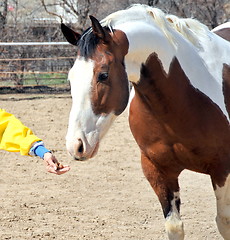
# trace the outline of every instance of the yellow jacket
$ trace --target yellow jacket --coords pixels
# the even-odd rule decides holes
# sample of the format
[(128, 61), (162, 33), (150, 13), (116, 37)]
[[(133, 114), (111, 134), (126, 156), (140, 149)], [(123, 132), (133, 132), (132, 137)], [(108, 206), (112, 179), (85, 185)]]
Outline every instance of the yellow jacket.
[(31, 148), (33, 143), (39, 141), (41, 141), (41, 139), (34, 135), (32, 131), (27, 127), (22, 124), (20, 120), (19, 120), (13, 115), (0, 108), (0, 149), (12, 152), (20, 152), (21, 155), (29, 155), (30, 148)]

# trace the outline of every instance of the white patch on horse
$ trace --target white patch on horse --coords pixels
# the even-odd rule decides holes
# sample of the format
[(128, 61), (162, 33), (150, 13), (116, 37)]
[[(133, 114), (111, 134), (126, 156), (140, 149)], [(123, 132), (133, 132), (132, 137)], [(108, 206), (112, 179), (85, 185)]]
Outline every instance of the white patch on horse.
[(171, 211), (166, 218), (165, 226), (166, 230), (167, 233), (170, 240), (183, 240), (184, 238), (184, 232), (183, 223), (180, 218), (180, 214), (179, 213), (176, 205), (176, 201), (179, 200), (179, 192), (176, 192), (175, 191), (173, 200), (171, 202), (172, 209)]
[(226, 240), (230, 240), (230, 174), (229, 174), (223, 187), (220, 187), (216, 186), (215, 195), (216, 195), (217, 207), (217, 215), (216, 220), (218, 228), (221, 234), (224, 238)]
[(94, 66), (94, 62), (90, 60), (85, 61), (85, 59), (81, 57), (78, 57), (75, 62), (69, 73), (68, 77), (71, 84), (72, 106), (70, 113), (69, 120), (69, 124), (67, 133), (66, 138), (66, 144), (68, 152), (73, 156), (77, 156), (76, 145), (78, 138), (82, 140), (84, 152), (84, 158), (91, 157), (91, 156), (99, 142), (108, 130), (111, 124), (114, 120), (116, 118), (113, 112), (109, 114), (105, 115), (95, 115), (92, 108), (91, 101), (91, 82), (93, 78), (94, 72), (93, 73)]
[[(158, 27), (154, 27), (153, 25), (147, 24), (143, 22), (130, 22), (122, 25), (116, 26), (116, 28), (122, 30), (126, 35), (129, 42), (129, 51), (125, 58), (126, 67), (129, 78), (130, 81), (138, 83), (140, 74), (140, 68), (141, 64), (145, 62), (148, 57), (151, 53), (156, 52), (161, 60), (165, 72), (168, 72), (170, 64), (172, 60), (175, 55), (175, 49), (173, 45), (169, 43), (168, 39), (164, 35), (159, 29)], [(164, 53), (167, 52), (167, 54)]]
[[(93, 72), (94, 62), (90, 60), (86, 61), (82, 58), (77, 58), (73, 66), (70, 70), (68, 76), (69, 81), (70, 79), (71, 86), (72, 104), (72, 108), (70, 112), (68, 129), (66, 137), (66, 143), (68, 151), (74, 156), (74, 142), (78, 139), (84, 139), (84, 135), (83, 132), (88, 133), (92, 135), (91, 129), (96, 121), (96, 117), (92, 110), (90, 99), (90, 95), (91, 81), (93, 76)], [(85, 121), (90, 115), (91, 121)], [(86, 146), (83, 147), (86, 148)]]

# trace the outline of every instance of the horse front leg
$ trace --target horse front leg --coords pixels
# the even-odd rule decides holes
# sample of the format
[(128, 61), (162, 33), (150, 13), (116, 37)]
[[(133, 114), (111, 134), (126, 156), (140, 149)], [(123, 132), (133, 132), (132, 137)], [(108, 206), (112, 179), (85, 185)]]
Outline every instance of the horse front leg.
[(214, 180), (216, 179), (212, 177), (212, 182), (213, 184), (216, 197), (217, 209), (216, 224), (217, 222), (218, 229), (224, 240), (230, 240), (230, 174), (228, 174), (228, 176), (225, 181), (224, 186), (223, 184), (220, 188), (218, 185), (217, 181)]
[(165, 225), (166, 231), (170, 240), (184, 240), (184, 233), (183, 224), (180, 218), (180, 201), (179, 190), (178, 177), (179, 173), (173, 174), (170, 172), (163, 172), (157, 168), (155, 164), (147, 157), (142, 153), (141, 160), (142, 164), (142, 168), (145, 176), (156, 193), (161, 204), (165, 219), (166, 220)]

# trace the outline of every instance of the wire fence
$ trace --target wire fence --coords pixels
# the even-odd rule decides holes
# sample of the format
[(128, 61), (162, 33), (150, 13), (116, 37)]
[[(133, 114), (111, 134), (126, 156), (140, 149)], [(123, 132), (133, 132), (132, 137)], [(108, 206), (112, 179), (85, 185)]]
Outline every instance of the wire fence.
[(0, 87), (10, 87), (21, 88), (27, 86), (39, 86), (68, 85), (67, 78), (67, 74), (69, 70), (73, 64), (76, 57), (76, 48), (69, 44), (65, 42), (46, 42), (44, 43), (40, 42), (18, 43), (0, 43)]

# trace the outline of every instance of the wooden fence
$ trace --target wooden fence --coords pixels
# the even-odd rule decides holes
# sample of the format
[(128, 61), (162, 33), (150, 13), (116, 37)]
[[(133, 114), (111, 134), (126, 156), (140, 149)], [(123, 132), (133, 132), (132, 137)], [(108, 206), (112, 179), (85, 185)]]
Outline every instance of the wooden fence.
[(78, 50), (66, 42), (40, 42), (6, 43), (0, 42), (0, 87), (12, 87), (12, 86), (21, 88), (23, 86), (54, 85), (63, 85), (67, 84), (67, 74), (69, 70), (73, 64), (76, 57), (76, 51)]

